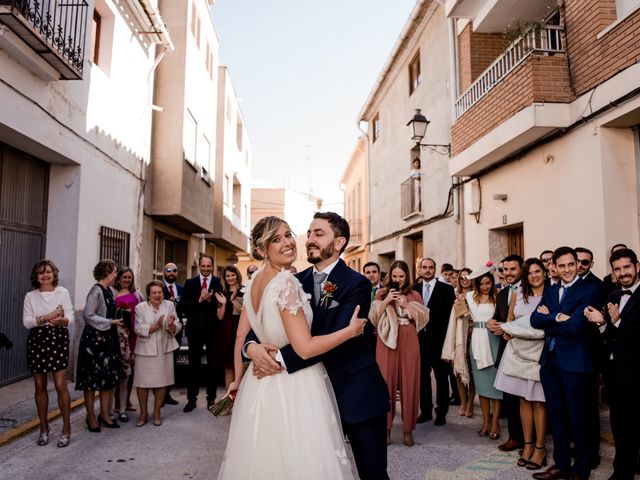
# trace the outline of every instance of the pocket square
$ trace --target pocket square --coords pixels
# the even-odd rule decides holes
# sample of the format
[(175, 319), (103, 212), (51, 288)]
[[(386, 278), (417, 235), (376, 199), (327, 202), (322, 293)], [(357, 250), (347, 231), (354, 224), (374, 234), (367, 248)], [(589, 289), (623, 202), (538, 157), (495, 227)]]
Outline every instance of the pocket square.
[(328, 308), (330, 309), (335, 308), (339, 306), (339, 303), (337, 301), (333, 300), (332, 300)]

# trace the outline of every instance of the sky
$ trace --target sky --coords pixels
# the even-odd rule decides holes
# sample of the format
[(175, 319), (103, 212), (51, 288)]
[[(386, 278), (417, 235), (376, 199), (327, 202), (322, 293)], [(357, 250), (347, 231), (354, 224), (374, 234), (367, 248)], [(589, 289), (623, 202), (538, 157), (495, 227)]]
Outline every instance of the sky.
[(323, 199), (323, 210), (342, 211), (343, 194), (340, 190), (340, 181), (360, 134), (357, 118), (415, 4), (415, 0), (217, 0), (211, 11), (220, 42), (220, 64), (228, 66), (252, 144), (254, 180), (313, 194)]

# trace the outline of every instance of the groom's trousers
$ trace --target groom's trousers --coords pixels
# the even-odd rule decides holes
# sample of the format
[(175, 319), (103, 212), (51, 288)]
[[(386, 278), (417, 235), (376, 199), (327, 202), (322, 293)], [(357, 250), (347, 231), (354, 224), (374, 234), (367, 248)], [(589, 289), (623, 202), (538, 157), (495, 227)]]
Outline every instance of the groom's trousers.
[(385, 414), (364, 422), (353, 424), (343, 422), (343, 429), (349, 440), (354, 456), (358, 472), (358, 475), (361, 480), (390, 480), (387, 471), (387, 454), (386, 431), (387, 415)]

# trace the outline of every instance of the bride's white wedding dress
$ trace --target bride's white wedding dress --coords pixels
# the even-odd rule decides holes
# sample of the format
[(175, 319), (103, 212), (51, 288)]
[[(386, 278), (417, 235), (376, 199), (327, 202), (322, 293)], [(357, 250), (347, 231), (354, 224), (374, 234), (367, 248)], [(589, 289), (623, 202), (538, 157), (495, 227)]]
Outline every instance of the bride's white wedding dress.
[[(272, 479), (285, 480), (301, 479), (320, 480), (353, 479), (350, 462), (347, 456), (334, 394), (323, 364), (318, 363), (292, 374), (285, 372), (258, 379), (252, 373), (252, 363), (241, 382), (233, 409), (227, 446), (218, 478), (228, 480)], [(247, 282), (244, 304), (251, 327), (261, 342), (272, 344), (280, 348), (290, 343), (286, 335), (280, 312), (286, 308), (295, 313), (302, 308), (307, 321), (311, 325), (312, 314), (309, 298), (296, 278), (288, 271), (284, 270), (276, 275), (265, 288), (260, 305), (255, 309), (251, 302), (251, 281)]]

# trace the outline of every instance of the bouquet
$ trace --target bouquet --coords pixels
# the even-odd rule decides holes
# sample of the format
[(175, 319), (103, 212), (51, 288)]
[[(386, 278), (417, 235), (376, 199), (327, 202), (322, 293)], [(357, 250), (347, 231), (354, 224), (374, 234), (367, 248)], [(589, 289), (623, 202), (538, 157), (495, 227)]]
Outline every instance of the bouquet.
[(229, 415), (233, 406), (233, 404), (237, 394), (237, 387), (232, 389), (230, 388), (223, 398), (211, 405), (208, 409), (215, 417)]

